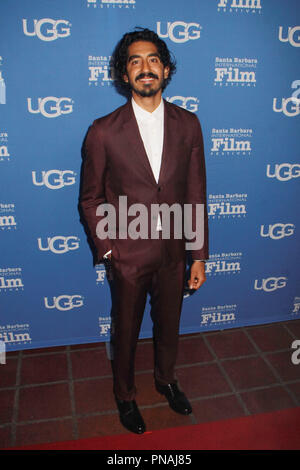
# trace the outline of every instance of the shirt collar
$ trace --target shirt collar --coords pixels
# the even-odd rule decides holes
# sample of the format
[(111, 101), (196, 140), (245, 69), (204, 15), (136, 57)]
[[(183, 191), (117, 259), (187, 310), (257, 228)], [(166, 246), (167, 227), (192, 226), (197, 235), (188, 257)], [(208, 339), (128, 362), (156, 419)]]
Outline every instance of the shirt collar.
[(158, 119), (162, 119), (163, 117), (164, 106), (163, 99), (161, 99), (161, 101), (159, 105), (152, 113), (147, 111), (137, 104), (133, 97), (132, 97), (131, 101), (135, 116), (138, 120), (144, 121), (148, 121), (152, 118)]

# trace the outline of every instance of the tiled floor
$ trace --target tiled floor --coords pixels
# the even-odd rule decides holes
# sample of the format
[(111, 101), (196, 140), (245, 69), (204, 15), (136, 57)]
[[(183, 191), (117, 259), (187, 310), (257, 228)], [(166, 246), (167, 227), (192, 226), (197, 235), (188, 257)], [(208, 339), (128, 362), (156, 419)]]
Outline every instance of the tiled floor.
[[(232, 418), (300, 406), (300, 365), (293, 365), (291, 344), (296, 339), (300, 339), (300, 319), (281, 323), (181, 336), (177, 370), (178, 382), (192, 403), (194, 413), (187, 417), (176, 414), (168, 406), (165, 399), (154, 390), (152, 375), (152, 343), (150, 339), (139, 341), (136, 364), (137, 402), (145, 420), (148, 430), (152, 430)], [(112, 381), (111, 366), (103, 343), (34, 350), (9, 353), (5, 365), (0, 365), (0, 448), (124, 433), (124, 429), (120, 424), (112, 393)]]

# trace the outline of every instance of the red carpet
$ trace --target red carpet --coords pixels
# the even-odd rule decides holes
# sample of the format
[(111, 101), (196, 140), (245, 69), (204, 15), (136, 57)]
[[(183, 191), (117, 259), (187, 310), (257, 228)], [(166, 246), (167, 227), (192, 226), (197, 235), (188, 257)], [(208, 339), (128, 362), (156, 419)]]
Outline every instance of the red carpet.
[(294, 408), (275, 412), (249, 416), (236, 419), (199, 424), (185, 427), (179, 427), (147, 432), (140, 436), (131, 433), (119, 435), (99, 437), (70, 441), (27, 446), (13, 449), (40, 450), (300, 450), (300, 408)]

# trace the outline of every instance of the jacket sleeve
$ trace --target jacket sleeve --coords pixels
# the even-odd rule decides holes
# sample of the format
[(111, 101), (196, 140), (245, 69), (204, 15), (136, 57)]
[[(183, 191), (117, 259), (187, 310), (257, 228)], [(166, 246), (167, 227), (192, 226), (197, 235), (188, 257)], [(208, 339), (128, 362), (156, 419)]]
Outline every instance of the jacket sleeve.
[(200, 123), (196, 115), (193, 114), (194, 123), (193, 124), (193, 140), (190, 158), (187, 183), (186, 202), (190, 206), (190, 211), (184, 211), (188, 214), (185, 220), (189, 230), (189, 240), (186, 239), (186, 245), (187, 249), (191, 254), (192, 260), (205, 260), (209, 258), (208, 247), (208, 219), (207, 208), (206, 185), (206, 173), (203, 137)]
[(105, 186), (105, 182), (107, 167), (107, 157), (104, 145), (104, 141), (101, 135), (100, 125), (95, 122), (89, 129), (85, 142), (83, 156), (83, 160), (81, 180), (81, 186), (79, 202), (88, 230), (91, 239), (95, 246), (97, 253), (98, 262), (102, 261), (104, 254), (113, 248), (109, 238), (99, 238), (97, 235), (97, 225), (103, 217), (96, 214), (97, 209), (100, 204), (106, 203)]

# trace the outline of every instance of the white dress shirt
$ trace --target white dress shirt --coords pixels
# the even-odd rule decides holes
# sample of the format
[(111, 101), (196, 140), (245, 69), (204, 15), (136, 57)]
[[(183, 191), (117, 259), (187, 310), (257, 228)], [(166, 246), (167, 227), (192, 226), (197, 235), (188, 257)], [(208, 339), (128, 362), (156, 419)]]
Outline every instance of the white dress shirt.
[(158, 182), (161, 163), (163, 146), (164, 130), (164, 104), (162, 99), (157, 108), (153, 112), (149, 112), (139, 106), (132, 97), (132, 106), (138, 125), (141, 137), (143, 141), (144, 145), (156, 182)]

